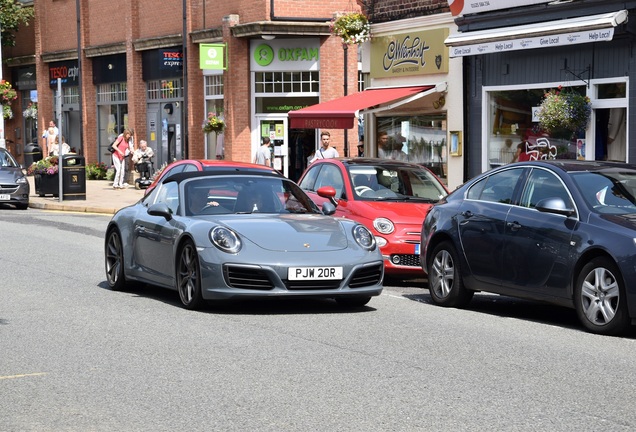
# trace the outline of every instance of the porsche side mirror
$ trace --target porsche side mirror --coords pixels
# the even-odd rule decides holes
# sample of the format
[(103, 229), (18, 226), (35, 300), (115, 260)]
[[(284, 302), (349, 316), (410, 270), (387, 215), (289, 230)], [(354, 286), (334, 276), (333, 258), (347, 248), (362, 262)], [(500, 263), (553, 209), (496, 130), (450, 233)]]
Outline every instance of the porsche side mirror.
[(167, 204), (163, 203), (157, 203), (150, 206), (147, 211), (148, 214), (154, 216), (159, 216), (164, 217), (169, 222), (172, 218), (172, 214)]
[(330, 202), (324, 202), (321, 209), (323, 214), (326, 215), (331, 215), (335, 213), (336, 211), (336, 206), (334, 205)]

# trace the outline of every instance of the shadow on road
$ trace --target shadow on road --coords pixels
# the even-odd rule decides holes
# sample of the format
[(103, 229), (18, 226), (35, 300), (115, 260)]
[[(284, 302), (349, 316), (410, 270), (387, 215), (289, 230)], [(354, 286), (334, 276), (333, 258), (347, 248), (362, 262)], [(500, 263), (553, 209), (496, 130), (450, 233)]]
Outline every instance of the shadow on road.
[[(470, 303), (464, 309), (470, 311), (488, 314), (496, 317), (517, 319), (562, 327), (575, 330), (585, 331), (578, 318), (574, 309), (533, 301), (487, 293), (476, 293)], [(405, 298), (422, 303), (434, 305), (425, 280), (424, 289), (419, 292), (402, 293)], [(636, 326), (621, 337), (636, 338)]]
[[(227, 300), (210, 302), (200, 311), (217, 314), (262, 315), (314, 314), (330, 314), (370, 312), (377, 310), (369, 305), (361, 307), (346, 307), (338, 305), (335, 301), (330, 299), (290, 298), (265, 298), (261, 299)], [(177, 307), (181, 307), (179, 295), (176, 291), (147, 284), (133, 285), (130, 290), (123, 292), (131, 295), (156, 300)], [(103, 281), (98, 286), (103, 289), (109, 290), (107, 282)], [(373, 305), (373, 297), (369, 304)]]

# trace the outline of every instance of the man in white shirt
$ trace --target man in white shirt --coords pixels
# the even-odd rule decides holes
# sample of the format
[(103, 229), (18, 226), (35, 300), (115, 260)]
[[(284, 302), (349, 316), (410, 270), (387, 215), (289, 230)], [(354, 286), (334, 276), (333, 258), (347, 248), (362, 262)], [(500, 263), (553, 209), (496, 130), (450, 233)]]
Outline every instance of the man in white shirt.
[(327, 131), (321, 131), (321, 148), (316, 151), (314, 157), (308, 163), (312, 163), (316, 160), (320, 159), (335, 158), (339, 157), (339, 153), (337, 151), (334, 147), (330, 146), (330, 133)]
[(254, 159), (254, 163), (267, 166), (271, 166), (270, 137), (262, 137), (262, 144), (257, 151)]

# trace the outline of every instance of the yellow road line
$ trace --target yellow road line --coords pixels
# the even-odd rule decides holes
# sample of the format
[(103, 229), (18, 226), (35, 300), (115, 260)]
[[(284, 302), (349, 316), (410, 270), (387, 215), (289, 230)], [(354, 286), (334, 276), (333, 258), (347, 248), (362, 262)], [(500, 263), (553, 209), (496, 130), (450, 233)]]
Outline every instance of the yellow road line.
[(42, 372), (40, 373), (22, 374), (18, 375), (2, 376), (0, 376), (0, 380), (7, 379), (21, 378), (33, 376), (37, 376), (46, 375), (47, 373)]

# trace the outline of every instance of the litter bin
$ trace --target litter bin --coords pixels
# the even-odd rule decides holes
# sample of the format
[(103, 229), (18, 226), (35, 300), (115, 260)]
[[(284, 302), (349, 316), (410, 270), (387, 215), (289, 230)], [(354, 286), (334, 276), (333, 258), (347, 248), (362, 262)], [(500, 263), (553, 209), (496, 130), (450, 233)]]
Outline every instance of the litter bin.
[(62, 155), (62, 175), (63, 200), (86, 200), (86, 176), (85, 157), (74, 154)]
[(43, 156), (41, 148), (39, 147), (37, 143), (30, 143), (25, 146), (24, 157), (24, 167), (27, 168), (34, 162), (41, 160)]

